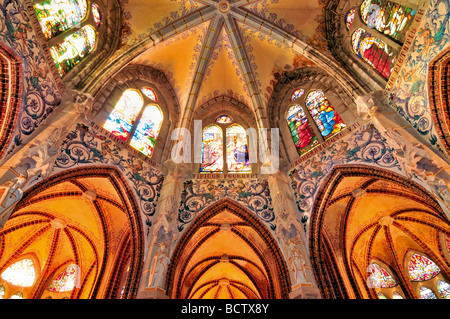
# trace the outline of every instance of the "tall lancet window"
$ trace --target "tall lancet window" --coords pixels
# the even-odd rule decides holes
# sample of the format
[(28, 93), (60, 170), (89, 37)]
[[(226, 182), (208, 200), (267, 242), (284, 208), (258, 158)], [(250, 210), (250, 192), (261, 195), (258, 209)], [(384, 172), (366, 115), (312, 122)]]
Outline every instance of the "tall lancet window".
[(145, 155), (150, 157), (153, 155), (156, 145), (156, 141), (164, 118), (161, 110), (157, 102), (157, 96), (154, 90), (149, 87), (142, 87), (140, 91), (135, 89), (129, 89), (125, 90), (111, 112), (103, 127), (110, 132), (116, 137), (128, 142), (131, 146)]
[(287, 111), (285, 117), (296, 148), (299, 155), (303, 155), (313, 148), (344, 129), (346, 126), (341, 118), (329, 100), (321, 90), (311, 90), (305, 95), (304, 89), (297, 89), (292, 93), (291, 100), (291, 105)]
[(235, 123), (231, 117), (227, 115), (221, 115), (216, 118), (215, 123), (207, 126), (203, 129), (202, 158), (202, 163), (200, 167), (200, 172), (233, 173), (249, 173), (252, 171), (250, 162), (247, 136), (246, 131), (241, 125)]
[(91, 4), (85, 0), (45, 0), (33, 6), (43, 34), (47, 41), (50, 48), (50, 52), (60, 76), (64, 76), (92, 52), (95, 50), (98, 36), (96, 30), (101, 24), (101, 15), (99, 6), (96, 4)]
[[(406, 38), (406, 35), (415, 17), (417, 10), (393, 1), (383, 0), (363, 0), (358, 8), (352, 7), (347, 13), (345, 17), (345, 22), (347, 30), (351, 32), (351, 42), (354, 53), (372, 67), (384, 78), (388, 79), (392, 71), (397, 60), (398, 53)], [(357, 24), (352, 28), (356, 12), (354, 12), (358, 9), (361, 23)]]
[(202, 143), (202, 161), (200, 169), (201, 172), (214, 172), (219, 173), (223, 172), (223, 134), (222, 129), (218, 126), (213, 124), (208, 126), (203, 130)]

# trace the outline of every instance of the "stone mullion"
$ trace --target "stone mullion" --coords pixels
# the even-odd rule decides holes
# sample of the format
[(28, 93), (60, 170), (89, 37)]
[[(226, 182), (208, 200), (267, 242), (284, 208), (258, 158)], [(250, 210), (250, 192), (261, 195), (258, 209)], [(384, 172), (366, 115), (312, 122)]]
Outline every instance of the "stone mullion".
[(198, 60), (191, 87), (189, 91), (189, 94), (187, 102), (183, 112), (183, 116), (180, 120), (180, 127), (189, 128), (190, 119), (194, 111), (195, 105), (197, 101), (198, 97), (204, 77), (217, 41), (219, 36), (220, 30), (223, 24), (223, 17), (215, 17), (211, 21), (204, 39), (201, 51)]
[(254, 27), (261, 32), (277, 41), (291, 48), (296, 52), (304, 56), (319, 66), (328, 71), (329, 75), (333, 77), (348, 94), (355, 97), (363, 93), (365, 89), (358, 84), (353, 78), (349, 72), (342, 67), (335, 61), (308, 44), (285, 31), (278, 26), (251, 13), (239, 8), (232, 8), (232, 14), (236, 19)]
[(383, 228), (386, 240), (390, 249), (396, 267), (397, 273), (401, 280), (400, 284), (404, 291), (408, 299), (414, 299), (416, 298), (408, 279), (405, 275), (404, 273), (404, 269), (400, 260), (398, 260), (398, 255), (395, 249), (392, 237), (390, 231), (389, 226), (383, 225)]

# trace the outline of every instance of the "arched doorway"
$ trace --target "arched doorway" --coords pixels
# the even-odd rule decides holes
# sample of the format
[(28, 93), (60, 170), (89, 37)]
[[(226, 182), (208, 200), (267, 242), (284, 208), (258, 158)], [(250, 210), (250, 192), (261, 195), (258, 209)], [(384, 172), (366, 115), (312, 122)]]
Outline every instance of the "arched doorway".
[(288, 271), (280, 249), (266, 227), (248, 210), (228, 199), (223, 199), (210, 208), (199, 217), (181, 238), (176, 247), (170, 263), (167, 278), (167, 292), (170, 298), (183, 299), (249, 299), (288, 298), (290, 283)]
[[(39, 183), (26, 192), (0, 233), (1, 244), (0, 251), (0, 285), (6, 288), (6, 299), (18, 291), (27, 299), (55, 298), (86, 299), (133, 298), (136, 294), (143, 263), (143, 239), (141, 221), (138, 208), (124, 178), (116, 169), (107, 167), (99, 168), (90, 167), (70, 170), (57, 174)], [(18, 284), (10, 279), (15, 276), (2, 276), (15, 263), (24, 260), (29, 264), (30, 271), (34, 273), (34, 279), (27, 285)]]
[[(318, 194), (311, 217), (310, 248), (313, 267), (323, 298), (349, 298), (366, 299), (371, 298), (406, 299), (421, 298), (420, 286), (431, 283), (426, 281), (418, 285), (412, 277), (411, 268), (412, 256), (421, 256), (433, 261), (439, 268), (439, 276), (435, 278), (448, 282), (450, 271), (449, 247), (446, 242), (450, 233), (450, 222), (438, 203), (427, 191), (417, 184), (391, 171), (361, 165), (336, 167), (331, 173)], [(383, 280), (382, 284), (373, 285), (373, 272)]]

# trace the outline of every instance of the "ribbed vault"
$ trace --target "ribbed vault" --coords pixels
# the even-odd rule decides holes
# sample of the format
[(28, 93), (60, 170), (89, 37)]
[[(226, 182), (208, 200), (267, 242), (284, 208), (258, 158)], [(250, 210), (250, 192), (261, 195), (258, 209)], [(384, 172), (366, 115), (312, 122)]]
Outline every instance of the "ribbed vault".
[(183, 236), (178, 244), (171, 261), (167, 280), (169, 297), (183, 299), (253, 299), (286, 298), (288, 293), (289, 281), (287, 270), (281, 253), (265, 227), (246, 211), (238, 205), (225, 199), (203, 214)]

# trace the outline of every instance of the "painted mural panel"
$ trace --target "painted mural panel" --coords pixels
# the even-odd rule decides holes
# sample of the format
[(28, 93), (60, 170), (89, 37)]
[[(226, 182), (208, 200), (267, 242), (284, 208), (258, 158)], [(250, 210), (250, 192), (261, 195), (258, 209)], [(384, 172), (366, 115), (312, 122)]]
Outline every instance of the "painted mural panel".
[(272, 205), (272, 201), (267, 181), (258, 179), (194, 179), (185, 181), (178, 213), (178, 228), (180, 232), (185, 229), (185, 226), (193, 221), (204, 209), (218, 200), (226, 197), (240, 203), (252, 211), (273, 230), (276, 228), (274, 211)]
[(68, 133), (59, 151), (56, 161), (54, 165), (53, 172), (58, 172), (70, 168), (74, 168), (86, 165), (105, 165), (115, 167), (124, 174), (137, 199), (145, 226), (151, 227), (152, 223), (152, 217), (155, 213), (157, 203), (160, 195), (160, 191), (164, 177), (157, 163), (132, 148), (111, 133), (102, 128), (94, 123), (88, 125), (84, 123), (78, 123), (76, 127)]
[(450, 45), (450, 0), (431, 0), (427, 10), (423, 15), (421, 22), (410, 48), (405, 57), (404, 62), (395, 83), (389, 83), (389, 104), (402, 116), (422, 135), (429, 140), (430, 144), (437, 145), (438, 141), (437, 135), (432, 121), (428, 101), (427, 77), (428, 67), (431, 60)]
[(33, 30), (32, 23), (22, 1), (0, 0), (0, 41), (17, 55), (21, 59), (23, 71), (23, 104), (13, 142), (9, 147), (8, 153), (10, 153), (38, 128), (40, 124), (55, 108), (61, 104), (61, 94), (60, 90), (62, 87), (58, 74), (52, 73), (47, 63), (47, 57), (39, 44), (37, 36)]

